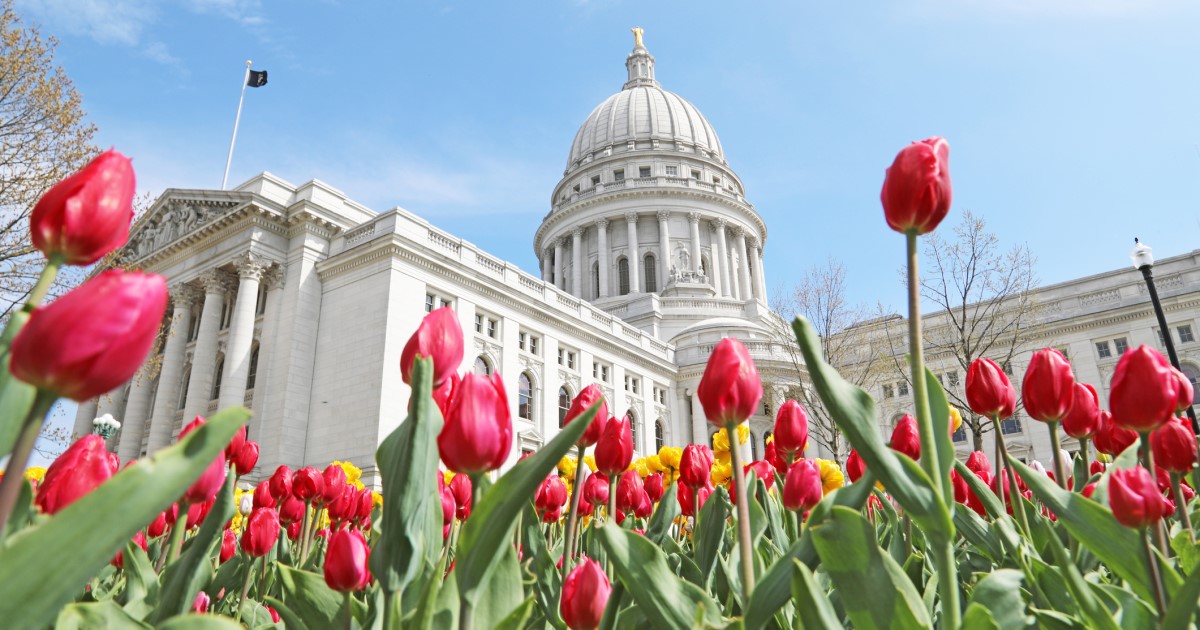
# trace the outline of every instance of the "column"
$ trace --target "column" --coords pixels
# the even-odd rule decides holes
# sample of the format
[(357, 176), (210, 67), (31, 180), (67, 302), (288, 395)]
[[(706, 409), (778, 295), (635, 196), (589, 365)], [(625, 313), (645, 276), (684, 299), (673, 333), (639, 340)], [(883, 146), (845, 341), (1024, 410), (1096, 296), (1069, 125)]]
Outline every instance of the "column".
[(638, 246), (637, 221), (638, 217), (637, 213), (632, 211), (625, 214), (627, 225), (629, 280), (630, 293), (638, 293), (640, 290), (640, 257)]
[(123, 463), (140, 456), (141, 447), (146, 423), (150, 412), (151, 395), (154, 391), (154, 385), (148, 366), (144, 365), (131, 382), (127, 405), (123, 417), (118, 419), (122, 424), (119, 435), (118, 447), (116, 451)]
[(672, 213), (668, 210), (659, 210), (657, 213), (659, 232), (659, 280), (658, 285), (660, 293), (667, 286), (670, 276), (671, 257), (669, 235), (669, 220)]
[[(717, 296), (721, 295), (722, 290), (724, 285), (721, 281), (721, 274), (725, 269), (725, 263), (721, 260), (717, 246), (718, 228), (716, 223), (709, 223), (710, 229), (710, 261), (712, 269), (708, 270), (709, 280)], [(719, 232), (723, 232), (722, 228)]]
[(693, 388), (691, 392), (691, 407), (692, 443), (707, 445), (711, 447), (709, 425), (702, 405)]
[(747, 241), (747, 262), (748, 272), (751, 277), (750, 286), (753, 297), (760, 301), (765, 301), (765, 296), (762, 291), (762, 288), (760, 271), (757, 265), (757, 253), (759, 246), (757, 237), (751, 236)]
[(218, 337), (228, 286), (227, 274), (213, 269), (202, 276), (205, 294), (197, 339), (194, 349), (192, 366), (185, 403), (183, 416), (185, 424), (195, 417), (206, 413), (211, 399), (211, 392), (218, 346)]
[(192, 318), (193, 303), (199, 298), (195, 289), (189, 285), (181, 284), (171, 288), (170, 292), (174, 305), (169, 334), (167, 339), (159, 374), (158, 387), (150, 419), (150, 429), (147, 444), (147, 453), (151, 454), (170, 443), (174, 417), (178, 407), (182, 374), (185, 363), (185, 355)]
[(232, 315), (218, 400), (218, 409), (244, 405), (247, 379), (249, 372), (260, 280), (268, 263), (260, 256), (247, 253), (234, 262), (238, 270), (239, 283)]
[(541, 268), (542, 266), (542, 280), (547, 281), (552, 281), (552, 254), (550, 249), (547, 249), (542, 252)]
[(98, 399), (92, 399), (79, 404), (75, 421), (71, 437), (73, 441), (91, 432), (92, 422), (97, 416), (98, 406)]
[[(109, 414), (124, 425), (124, 409), (126, 401), (125, 385), (122, 384), (98, 398), (97, 409), (94, 418)], [(116, 441), (111, 436), (106, 442), (106, 451), (116, 452)], [(81, 436), (93, 432), (93, 426), (91, 420), (87, 420), (86, 430), (80, 433)], [(77, 430), (83, 427), (76, 427)]]
[(584, 231), (584, 227), (575, 227), (572, 232), (572, 280), (571, 293), (577, 297), (584, 298), (583, 283), (583, 275), (582, 270), (583, 266), (582, 253), (583, 249), (582, 240)]
[(608, 278), (609, 264), (609, 250), (607, 228), (609, 223), (607, 219), (601, 219), (595, 222), (598, 234), (598, 266), (599, 298), (609, 297), (609, 282)]
[(738, 270), (738, 298), (744, 301), (750, 299), (751, 295), (751, 284), (749, 272), (749, 258), (747, 254), (746, 237), (744, 230), (741, 227), (735, 228), (735, 246), (739, 261)]
[(764, 243), (756, 242), (752, 258), (755, 268), (755, 270), (759, 284), (760, 297), (764, 303), (768, 300), (767, 286), (765, 280), (763, 261), (763, 251)]
[(721, 278), (720, 295), (727, 297), (731, 297), (731, 268), (726, 235), (726, 220), (718, 217), (713, 226), (717, 236), (718, 255), (716, 257), (720, 257), (720, 270)]
[(691, 242), (692, 267), (691, 271), (699, 272), (702, 266), (700, 236), (699, 228), (700, 212), (692, 212), (688, 214)]
[(562, 239), (556, 239), (554, 243), (554, 259), (553, 263), (554, 267), (553, 284), (559, 288), (564, 288), (563, 277), (563, 243)]
[[(262, 420), (270, 386), (273, 381), (272, 365), (276, 342), (276, 332), (279, 328), (280, 308), (284, 284), (283, 280), (284, 276), (283, 269), (278, 263), (265, 270), (262, 282), (267, 285), (266, 302), (263, 317), (263, 327), (259, 345), (259, 359), (257, 368), (254, 398), (252, 402), (253, 412), (248, 435), (249, 439), (258, 440), (262, 433)], [(545, 260), (549, 261), (548, 253)]]

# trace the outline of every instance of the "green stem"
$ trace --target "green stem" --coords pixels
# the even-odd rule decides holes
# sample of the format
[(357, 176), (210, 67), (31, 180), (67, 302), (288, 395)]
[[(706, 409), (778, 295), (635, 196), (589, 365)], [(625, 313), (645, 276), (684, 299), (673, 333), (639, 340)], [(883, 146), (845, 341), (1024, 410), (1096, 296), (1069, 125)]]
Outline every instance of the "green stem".
[(997, 413), (991, 417), (995, 434), (995, 473), (994, 478), (997, 483), (997, 495), (1003, 508), (1005, 502), (1005, 496), (1003, 480), (1004, 470), (1006, 463), (1004, 456), (1005, 448), (1003, 435), (1000, 423), (999, 414)]
[(753, 553), (749, 517), (749, 498), (744, 475), (740, 461), (739, 444), (737, 437), (737, 423), (730, 423), (725, 426), (730, 446), (730, 460), (737, 497), (736, 505), (737, 515), (738, 537), (742, 575), (743, 607), (748, 607), (754, 586), (754, 574)]
[[(1027, 537), (1032, 537), (1032, 531), (1024, 507), (1023, 497), (1021, 495), (1016, 474), (1009, 457), (1005, 444), (1002, 440), (1000, 443), (1005, 464), (1005, 469), (1010, 482), (1009, 491), (1009, 501), (1014, 513), (1017, 517)], [(1002, 487), (1003, 483), (1003, 479), (997, 479), (997, 486)]]
[(617, 502), (616, 500), (617, 480), (613, 478), (609, 478), (609, 487), (608, 500), (606, 510), (606, 518), (615, 523), (616, 519)]
[(235, 617), (235, 621), (240, 622), (242, 615), (242, 611), (244, 607), (250, 587), (253, 573), (253, 568), (254, 564), (252, 559), (246, 566), (246, 573), (237, 607), (237, 612)]
[(1062, 457), (1062, 450), (1058, 430), (1059, 422), (1048, 422), (1047, 425), (1050, 433), (1053, 461), (1058, 484), (1063, 490), (1067, 489), (1067, 480), (1066, 471)]
[[(1138, 434), (1140, 439), (1139, 447), (1140, 451), (1141, 463), (1148, 471), (1153, 482), (1157, 485), (1157, 478), (1151, 443), (1151, 432), (1143, 432)], [(1157, 547), (1164, 557), (1168, 556), (1168, 548), (1165, 534), (1162, 528), (1162, 522), (1158, 521), (1152, 527), (1151, 532), (1153, 536)]]
[(166, 564), (174, 562), (179, 556), (187, 526), (187, 513), (190, 506), (188, 502), (181, 500), (178, 504), (178, 512), (175, 523), (172, 527), (171, 537), (169, 541)]
[(1177, 473), (1171, 472), (1170, 476), (1173, 494), (1176, 504), (1176, 515), (1185, 531), (1188, 533), (1190, 541), (1194, 544), (1196, 541), (1186, 500), (1181, 490), (1181, 475)]
[(346, 610), (344, 629), (351, 630), (353, 618), (352, 609), (352, 593), (348, 591), (344, 593), (344, 603)]
[(29, 309), (36, 308), (44, 300), (50, 289), (56, 279), (59, 269), (63, 261), (63, 257), (56, 253), (49, 256), (46, 265), (42, 270), (26, 301), (25, 309)]
[(6, 468), (6, 473), (0, 481), (0, 540), (2, 540), (9, 519), (14, 508), (24, 481), (24, 472), (46, 416), (57, 399), (57, 395), (46, 390), (39, 390), (29, 412), (24, 420)]
[(1091, 475), (1090, 468), (1089, 445), (1090, 441), (1089, 438), (1083, 438), (1079, 440), (1081, 447), (1080, 452), (1082, 460), (1083, 476), (1083, 480), (1076, 480), (1073, 489), (1075, 492), (1082, 493), (1083, 489), (1090, 480)]
[(578, 510), (584, 483), (583, 471), (586, 466), (585, 458), (586, 446), (579, 446), (577, 464), (570, 502), (570, 506), (564, 540), (564, 553), (562, 565), (562, 576), (565, 581), (573, 563), (572, 559), (575, 551), (576, 530), (578, 522)]
[(1147, 564), (1154, 589), (1154, 593), (1158, 612), (1160, 620), (1166, 611), (1166, 605), (1162, 580), (1158, 567), (1158, 563), (1150, 543), (1148, 532), (1143, 531), (1141, 537), (1143, 545), (1143, 551), (1147, 560)]

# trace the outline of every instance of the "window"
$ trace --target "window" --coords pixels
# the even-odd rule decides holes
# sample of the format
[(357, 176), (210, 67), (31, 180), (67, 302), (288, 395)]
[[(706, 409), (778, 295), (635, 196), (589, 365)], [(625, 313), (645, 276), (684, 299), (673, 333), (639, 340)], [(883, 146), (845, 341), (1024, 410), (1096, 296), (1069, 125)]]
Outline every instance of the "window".
[(625, 390), (633, 394), (640, 394), (640, 379), (634, 376), (625, 375)]
[(1001, 432), (1006, 435), (1020, 433), (1022, 429), (1020, 420), (1018, 416), (1014, 415), (1001, 421)]
[(580, 186), (579, 184), (575, 184), (572, 189), (574, 193), (579, 193), (580, 191)]
[(653, 254), (647, 254), (644, 258), (644, 273), (645, 277), (644, 282), (645, 292), (657, 292), (657, 268), (656, 259)]
[(185, 367), (183, 372), (182, 385), (180, 389), (180, 394), (177, 403), (177, 410), (181, 410), (184, 408), (189, 388), (191, 372), (191, 364)]
[(1126, 338), (1122, 337), (1113, 340), (1117, 355), (1123, 355), (1127, 351), (1128, 347), (1128, 343)]
[(678, 175), (678, 166), (668, 165), (665, 168), (665, 175), (667, 176), (674, 177)]
[(753, 432), (750, 432), (749, 437), (749, 441), (751, 449), (751, 455), (752, 459), (758, 459), (758, 448), (757, 439)]
[(763, 415), (768, 417), (772, 417), (772, 407), (769, 401), (763, 400)]
[(498, 318), (484, 314), (477, 313), (475, 316), (475, 332), (494, 339), (498, 338), (499, 326), (499, 322)]
[(613, 176), (615, 181), (623, 181), (625, 178), (625, 173), (624, 169), (617, 169), (613, 171)]
[(660, 451), (665, 445), (665, 440), (664, 425), (662, 419), (660, 419), (655, 422), (655, 437), (654, 435), (656, 452)]
[(597, 262), (592, 264), (591, 274), (593, 289), (593, 296), (598, 299), (600, 296), (600, 284), (599, 263)]
[(597, 176), (592, 176), (591, 181), (593, 187), (597, 186), (601, 183), (600, 182), (601, 179), (599, 175), (595, 175)]
[(651, 168), (647, 166), (639, 167), (639, 178), (647, 178), (651, 176)]
[(575, 370), (576, 366), (576, 355), (575, 351), (561, 347), (558, 350), (558, 365), (565, 367), (571, 370)]
[(424, 309), (426, 313), (430, 313), (436, 308), (450, 307), (453, 303), (449, 298), (432, 293), (427, 293), (426, 296)]
[(951, 371), (946, 374), (948, 383), (950, 387), (957, 387), (959, 384), (959, 376), (956, 371)]
[(630, 292), (629, 264), (627, 258), (622, 257), (618, 261), (617, 265), (618, 269), (618, 273), (619, 295), (625, 295)]
[(905, 396), (909, 394), (909, 387), (907, 381), (902, 381), (897, 384), (897, 391), (899, 396)]
[(1097, 354), (1100, 359), (1110, 358), (1112, 354), (1109, 342), (1107, 341), (1095, 342)]
[(559, 388), (558, 396), (559, 418), (560, 425), (561, 427), (564, 423), (566, 415), (570, 408), (572, 403), (572, 396), (569, 390), (564, 386)]
[(886, 400), (894, 397), (894, 391), (892, 385), (888, 384), (884, 384), (882, 387), (883, 392), (883, 396)]
[(246, 384), (246, 389), (250, 390), (254, 389), (256, 381), (256, 376), (259, 360), (259, 351), (260, 347), (258, 343), (255, 343), (252, 348), (250, 356), (249, 367)]
[(189, 331), (187, 341), (191, 342), (196, 340), (198, 336), (200, 321), (200, 319), (193, 310), (191, 324)]
[(225, 330), (230, 326), (231, 322), (234, 304), (234, 300), (226, 300), (224, 304), (221, 318), (220, 329)]
[(524, 332), (518, 332), (518, 345), (521, 350), (526, 350), (528, 343), (528, 334)]
[(712, 183), (715, 185), (719, 185), (721, 182), (721, 178), (718, 176), (713, 175), (715, 176), (712, 176)]
[(538, 355), (540, 354), (540, 338), (535, 336), (531, 336), (530, 339), (529, 351), (531, 354)]
[(697, 169), (692, 169), (690, 173), (690, 177), (693, 179), (698, 180), (701, 178), (701, 171)]
[(481, 355), (475, 359), (473, 367), (473, 373), (480, 376), (490, 376), (492, 373), (492, 366), (489, 360), (485, 356)]
[(219, 398), (219, 394), (222, 382), (225, 358), (223, 354), (217, 356), (216, 363), (216, 370), (213, 378), (212, 387), (210, 394), (210, 400)]
[(259, 287), (256, 305), (256, 315), (263, 315), (265, 312), (266, 302), (267, 286), (264, 284)]
[(953, 441), (957, 443), (966, 441), (966, 427), (965, 423), (962, 425), (960, 425), (959, 429), (952, 434)]
[(1177, 332), (1181, 343), (1189, 343), (1195, 340), (1191, 325), (1181, 325), (1177, 327)]
[(606, 364), (595, 361), (593, 363), (593, 378), (606, 383), (610, 382), (610, 367)]
[(1194, 365), (1189, 363), (1181, 363), (1181, 370), (1191, 383), (1193, 388), (1193, 404), (1195, 404), (1198, 396), (1200, 396), (1200, 368), (1198, 368)]
[(1160, 329), (1156, 329), (1157, 334), (1160, 347), (1161, 346), (1165, 346), (1166, 342), (1163, 331)]
[(635, 451), (640, 451), (640, 446), (638, 424), (638, 420), (636, 414), (632, 408), (627, 410), (625, 417), (630, 423), (631, 430), (631, 434), (633, 441), (633, 447)]
[(656, 402), (660, 404), (665, 405), (666, 390), (658, 387), (653, 387), (653, 398)]
[(518, 417), (532, 421), (533, 419), (533, 391), (532, 380), (527, 373), (521, 373), (518, 379)]
[(520, 350), (534, 354), (538, 354), (539, 344), (539, 337), (530, 333), (521, 330), (518, 334), (518, 345)]

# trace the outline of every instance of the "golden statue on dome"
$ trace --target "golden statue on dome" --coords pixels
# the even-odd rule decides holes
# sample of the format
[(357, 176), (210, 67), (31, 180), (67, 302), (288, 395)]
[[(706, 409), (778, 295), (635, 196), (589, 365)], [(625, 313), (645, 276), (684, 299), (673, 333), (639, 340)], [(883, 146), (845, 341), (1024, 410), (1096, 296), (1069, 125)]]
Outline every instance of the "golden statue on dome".
[(644, 29), (640, 27), (633, 27), (630, 31), (634, 34), (635, 40), (635, 48), (643, 48), (643, 37)]

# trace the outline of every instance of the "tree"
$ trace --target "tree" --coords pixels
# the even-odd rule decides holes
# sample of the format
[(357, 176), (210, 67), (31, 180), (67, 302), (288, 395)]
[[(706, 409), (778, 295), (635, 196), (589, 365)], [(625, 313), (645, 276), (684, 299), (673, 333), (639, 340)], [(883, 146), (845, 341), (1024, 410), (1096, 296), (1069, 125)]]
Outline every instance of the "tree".
[[(831, 256), (824, 264), (811, 266), (794, 286), (780, 288), (772, 300), (772, 308), (789, 320), (797, 316), (803, 317), (812, 324), (821, 342), (822, 355), (825, 362), (838, 368), (841, 376), (854, 385), (870, 390), (886, 368), (888, 346), (877, 336), (870, 335), (862, 325), (868, 320), (869, 310), (863, 305), (850, 303), (847, 296), (845, 267)], [(814, 390), (802, 383), (787, 389), (786, 396), (801, 403), (808, 411), (810, 436), (838, 462), (844, 462), (849, 449), (835, 421)], [(798, 374), (804, 374), (804, 363), (790, 325), (783, 323), (779, 331), (781, 345), (789, 351)]]
[[(37, 200), (45, 190), (82, 166), (97, 152), (91, 141), (97, 128), (85, 120), (82, 98), (61, 66), (55, 65), (54, 52), (57, 42), (53, 37), (43, 39), (37, 26), (23, 23), (14, 11), (11, 0), (0, 0), (0, 318), (5, 318), (13, 308), (20, 305), (32, 287), (42, 266), (41, 254), (31, 247), (28, 227), (29, 215)], [(82, 269), (68, 268), (59, 274), (58, 292), (79, 282), (83, 276)]]
[[(994, 429), (990, 420), (972, 413), (965, 397), (965, 375), (970, 364), (977, 358), (990, 358), (1008, 370), (1015, 355), (1025, 349), (1036, 309), (1030, 295), (1037, 282), (1034, 268), (1036, 260), (1027, 246), (1021, 243), (1002, 251), (998, 237), (988, 230), (984, 219), (965, 211), (959, 224), (954, 227), (952, 239), (944, 238), (935, 231), (925, 236), (922, 248), (920, 291), (923, 301), (933, 307), (923, 323), (927, 362), (935, 372), (954, 366), (959, 370), (952, 379), (962, 376), (963, 382), (943, 382), (948, 401), (962, 411), (964, 427), (972, 433), (974, 450), (983, 450), (983, 434)], [(906, 339), (899, 329), (907, 326), (902, 319), (893, 319), (885, 329), (896, 370), (907, 380), (910, 375), (904, 360)]]

